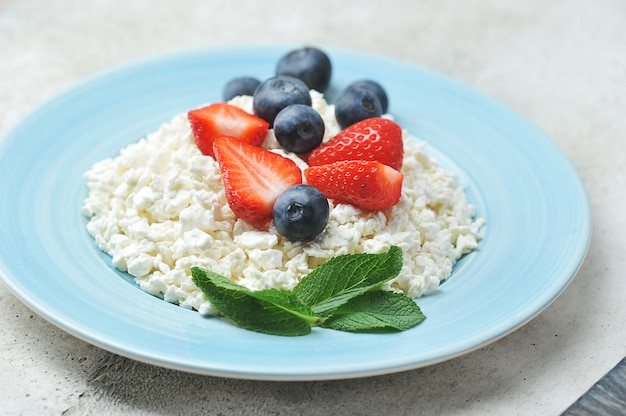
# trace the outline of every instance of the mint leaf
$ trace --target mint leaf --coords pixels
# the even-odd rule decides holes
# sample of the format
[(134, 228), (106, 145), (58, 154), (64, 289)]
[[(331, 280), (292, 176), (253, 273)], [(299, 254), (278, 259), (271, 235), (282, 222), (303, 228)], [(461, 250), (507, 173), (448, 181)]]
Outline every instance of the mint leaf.
[(311, 307), (314, 313), (319, 316), (326, 317), (332, 315), (333, 311), (351, 299), (390, 280), (398, 275), (402, 267), (402, 250), (396, 246), (392, 246), (387, 252), (379, 254), (347, 254), (332, 258), (304, 277), (294, 289), (294, 293), (298, 296), (303, 303)]
[(338, 330), (352, 332), (368, 332), (401, 331), (409, 329), (421, 323), (425, 318), (417, 304), (410, 298), (404, 295), (387, 291), (370, 291), (352, 299), (340, 307), (328, 318), (323, 322), (321, 326)]
[(275, 335), (294, 336), (305, 335), (311, 332), (311, 325), (319, 323), (320, 319), (314, 316), (309, 306), (303, 304), (293, 292), (276, 290), (252, 291), (240, 285), (221, 275), (199, 267), (193, 267), (191, 271), (193, 281), (201, 290), (214, 307), (225, 317), (240, 327), (258, 332)]

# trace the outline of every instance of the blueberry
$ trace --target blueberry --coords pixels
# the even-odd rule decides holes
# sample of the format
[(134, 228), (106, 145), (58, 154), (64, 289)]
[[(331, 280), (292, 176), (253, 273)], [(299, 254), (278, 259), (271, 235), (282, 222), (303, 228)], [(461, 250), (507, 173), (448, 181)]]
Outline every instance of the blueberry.
[(278, 142), (285, 150), (299, 154), (310, 152), (322, 142), (325, 131), (324, 121), (320, 114), (312, 107), (300, 104), (295, 104), (286, 107), (278, 113), (274, 121), (274, 133)]
[(273, 218), (276, 228), (281, 235), (292, 241), (310, 241), (319, 235), (324, 229), (328, 221), (330, 210), (329, 204), (327, 199), (321, 191), (309, 185), (303, 184), (299, 184), (291, 187), (284, 191), (277, 199), (273, 208)]
[(305, 83), (298, 79), (293, 77), (281, 75), (267, 79), (258, 86), (254, 93), (253, 104), (253, 110), (255, 114), (268, 122), (271, 127), (276, 116), (281, 110), (289, 105), (296, 104), (302, 104), (310, 106), (312, 102), (309, 90)]
[(380, 117), (382, 114), (382, 106), (377, 96), (369, 89), (361, 87), (346, 88), (335, 101), (335, 114), (337, 121), (342, 129), (362, 120), (373, 117)]
[(302, 80), (310, 89), (314, 89), (320, 92), (324, 92), (327, 88), (330, 82), (332, 69), (329, 57), (322, 50), (312, 47), (305, 47), (291, 51), (285, 55), (279, 60), (276, 71), (277, 75), (287, 75), (295, 77)]
[(372, 80), (364, 79), (355, 82), (348, 86), (347, 89), (361, 87), (371, 90), (378, 98), (380, 102), (382, 109), (382, 114), (387, 113), (389, 105), (388, 97), (386, 92), (384, 88), (377, 82)]
[(223, 91), (223, 100), (228, 101), (237, 96), (243, 95), (247, 95), (252, 96), (254, 92), (261, 82), (256, 78), (245, 76), (234, 78), (225, 84)]

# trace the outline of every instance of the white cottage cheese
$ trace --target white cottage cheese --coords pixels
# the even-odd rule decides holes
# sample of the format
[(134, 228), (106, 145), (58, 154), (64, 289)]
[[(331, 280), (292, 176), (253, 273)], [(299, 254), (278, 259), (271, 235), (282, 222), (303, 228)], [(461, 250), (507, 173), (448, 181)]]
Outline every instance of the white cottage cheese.
[[(195, 309), (202, 314), (212, 314), (216, 312), (191, 280), (191, 266), (201, 266), (228, 277), (253, 290), (269, 288), (292, 289), (302, 277), (331, 257), (348, 253), (381, 253), (394, 244), (403, 248), (404, 264), (400, 275), (389, 284), (389, 289), (403, 292), (414, 299), (431, 292), (449, 276), (455, 263), (461, 256), (477, 247), (482, 219), (474, 220), (475, 213), (455, 175), (441, 168), (424, 151), (424, 144), (405, 134), (403, 172), (405, 176), (401, 201), (387, 213), (363, 211), (351, 205), (339, 204), (332, 206), (328, 224), (324, 232), (311, 243), (291, 242), (285, 239), (271, 226), (269, 231), (260, 231), (235, 217), (226, 200), (219, 167), (212, 157), (202, 155), (195, 145), (186, 114), (180, 114), (145, 138), (123, 149), (119, 156), (97, 162), (85, 175), (89, 192), (82, 210), (89, 219), (87, 228), (99, 248), (110, 255), (115, 267), (132, 275), (142, 290), (184, 307)], [(326, 140), (338, 132), (333, 106), (326, 103), (321, 95), (312, 91), (313, 105), (326, 121)], [(303, 168), (307, 165), (296, 156), (279, 150), (271, 130), (264, 145), (293, 159)], [(231, 102), (251, 112), (251, 97), (238, 97)]]

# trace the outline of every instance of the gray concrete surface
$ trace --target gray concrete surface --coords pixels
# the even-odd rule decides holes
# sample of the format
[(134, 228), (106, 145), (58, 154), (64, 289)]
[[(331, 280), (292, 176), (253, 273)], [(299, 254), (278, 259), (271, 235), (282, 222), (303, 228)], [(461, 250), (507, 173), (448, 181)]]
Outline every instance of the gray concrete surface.
[(68, 335), (33, 313), (0, 284), (0, 415), (160, 414), (165, 415), (333, 415), (401, 415), (424, 414), (451, 415), (558, 415), (626, 355), (625, 223), (626, 193), (626, 2), (619, 0), (537, 0), (401, 1), (372, 2), (321, 0), (300, 3), (283, 0), (250, 1), (46, 0), (0, 0), (0, 134), (4, 133), (38, 105), (78, 80), (112, 66), (181, 49), (253, 42), (284, 42), (339, 46), (397, 58), (449, 75), (498, 99), (532, 121), (554, 139), (579, 172), (587, 188), (593, 209), (594, 235), (589, 254), (577, 277), (559, 299), (529, 324), (496, 343), (456, 359), (404, 373), (345, 381), (269, 382), (222, 379), (173, 371), (121, 358)]

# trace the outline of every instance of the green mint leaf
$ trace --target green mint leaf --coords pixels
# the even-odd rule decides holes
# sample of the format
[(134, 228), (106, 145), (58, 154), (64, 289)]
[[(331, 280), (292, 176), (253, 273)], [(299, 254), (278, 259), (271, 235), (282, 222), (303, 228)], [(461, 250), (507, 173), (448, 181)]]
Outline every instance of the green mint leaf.
[(352, 299), (337, 309), (334, 314), (326, 319), (321, 326), (338, 330), (352, 332), (380, 332), (401, 331), (409, 329), (421, 323), (425, 318), (418, 305), (410, 298), (402, 294), (379, 290), (367, 292)]
[(332, 316), (333, 311), (351, 299), (397, 276), (402, 268), (402, 250), (396, 246), (392, 246), (387, 252), (379, 254), (347, 254), (332, 258), (304, 277), (294, 289), (294, 293), (301, 299), (303, 303), (310, 306), (315, 314), (322, 317)]
[(199, 267), (191, 268), (193, 282), (200, 288), (209, 301), (223, 316), (242, 328), (254, 331), (273, 335), (294, 336), (305, 335), (311, 332), (311, 325), (318, 324), (321, 320), (314, 316), (310, 307), (304, 304), (291, 292), (272, 289), (261, 291), (252, 291), (240, 285), (221, 275)]

